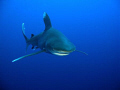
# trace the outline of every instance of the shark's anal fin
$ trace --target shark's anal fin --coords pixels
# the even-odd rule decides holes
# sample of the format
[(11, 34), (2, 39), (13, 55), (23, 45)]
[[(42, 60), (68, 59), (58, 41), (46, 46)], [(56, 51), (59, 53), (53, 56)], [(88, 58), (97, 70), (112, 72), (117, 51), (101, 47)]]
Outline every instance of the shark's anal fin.
[(75, 51), (82, 53), (86, 55), (88, 55), (88, 54), (82, 51), (76, 50)]
[(43, 50), (33, 53), (26, 55), (25, 55), (13, 60), (12, 62), (14, 62), (24, 58), (27, 57), (38, 54), (44, 52), (46, 50)]

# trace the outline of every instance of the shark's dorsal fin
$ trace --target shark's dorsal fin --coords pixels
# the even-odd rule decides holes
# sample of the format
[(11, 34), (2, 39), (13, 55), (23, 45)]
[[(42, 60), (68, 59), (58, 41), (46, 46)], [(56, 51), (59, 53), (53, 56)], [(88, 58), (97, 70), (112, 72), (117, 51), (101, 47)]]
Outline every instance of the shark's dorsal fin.
[(46, 50), (43, 50), (33, 53), (26, 55), (25, 55), (13, 60), (12, 62), (14, 62), (24, 58), (27, 57), (38, 54), (44, 52)]
[(50, 19), (47, 13), (45, 11), (43, 14), (43, 18), (45, 26), (45, 31), (51, 28), (52, 27)]
[(31, 34), (31, 39), (34, 35), (35, 34)]

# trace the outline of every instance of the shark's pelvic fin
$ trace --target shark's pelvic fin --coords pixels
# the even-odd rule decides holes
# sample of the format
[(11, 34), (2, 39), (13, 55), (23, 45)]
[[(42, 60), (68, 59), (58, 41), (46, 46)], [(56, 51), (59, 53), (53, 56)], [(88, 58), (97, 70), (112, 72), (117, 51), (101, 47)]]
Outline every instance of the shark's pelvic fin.
[(43, 14), (43, 18), (45, 26), (45, 30), (47, 30), (51, 28), (52, 27), (50, 19), (47, 13), (45, 11)]
[(34, 47), (33, 45), (31, 49), (34, 49)]
[(76, 50), (75, 51), (82, 53), (86, 55), (88, 55), (88, 54), (82, 51)]
[(43, 50), (33, 53), (26, 55), (25, 55), (13, 60), (12, 62), (14, 62), (24, 58), (27, 57), (38, 54), (44, 52), (44, 50)]

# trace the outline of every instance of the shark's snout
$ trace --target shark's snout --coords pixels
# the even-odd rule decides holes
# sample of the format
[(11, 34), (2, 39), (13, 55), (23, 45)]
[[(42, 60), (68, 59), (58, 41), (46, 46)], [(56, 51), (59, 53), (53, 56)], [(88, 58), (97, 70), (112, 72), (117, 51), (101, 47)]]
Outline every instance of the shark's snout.
[(76, 48), (75, 47), (72, 43), (65, 44), (63, 43), (59, 44), (57, 43), (53, 45), (52, 45), (51, 49), (48, 50), (52, 53), (52, 54), (60, 56), (64, 56), (68, 55), (72, 52), (75, 51)]

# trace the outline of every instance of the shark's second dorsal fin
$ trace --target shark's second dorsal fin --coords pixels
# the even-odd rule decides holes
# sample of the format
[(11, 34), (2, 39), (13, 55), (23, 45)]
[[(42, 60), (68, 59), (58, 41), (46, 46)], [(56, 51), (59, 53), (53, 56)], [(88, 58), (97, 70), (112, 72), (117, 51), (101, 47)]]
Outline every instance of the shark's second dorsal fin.
[(43, 18), (45, 26), (45, 31), (51, 28), (52, 27), (50, 19), (47, 13), (45, 11), (43, 14)]
[(31, 39), (34, 35), (35, 34), (31, 34)]

